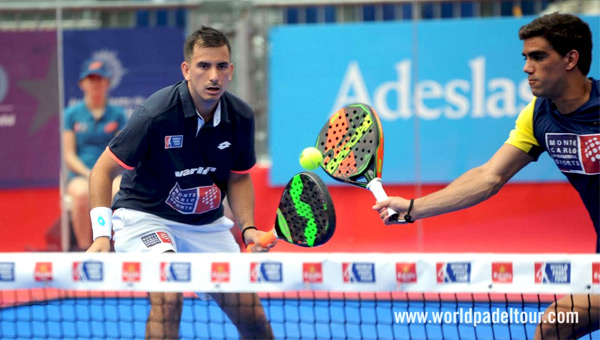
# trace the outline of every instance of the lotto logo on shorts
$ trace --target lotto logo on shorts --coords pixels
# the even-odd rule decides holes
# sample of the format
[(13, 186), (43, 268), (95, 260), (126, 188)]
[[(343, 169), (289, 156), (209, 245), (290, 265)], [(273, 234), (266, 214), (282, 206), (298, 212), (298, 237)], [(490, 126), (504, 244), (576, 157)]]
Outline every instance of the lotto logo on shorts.
[(3, 282), (13, 282), (15, 281), (15, 277), (14, 273), (15, 265), (13, 262), (0, 262), (0, 281)]
[(139, 262), (123, 262), (122, 271), (122, 281), (125, 282), (129, 283), (140, 282), (141, 278), (141, 266)]
[(436, 265), (437, 279), (437, 283), (470, 283), (471, 266), (471, 262), (437, 262)]
[(142, 236), (141, 239), (145, 245), (149, 248), (158, 244), (163, 243), (172, 243), (172, 242), (168, 234), (164, 232), (157, 232), (148, 235)]
[(376, 281), (375, 272), (375, 263), (342, 263), (342, 267), (343, 283), (373, 283)]
[(72, 269), (72, 273), (73, 281), (103, 281), (103, 262), (89, 262), (73, 262)]
[(183, 135), (175, 135), (173, 136), (165, 136), (165, 149), (178, 148), (182, 148), (183, 142)]
[(254, 283), (267, 282), (281, 283), (283, 279), (282, 270), (282, 264), (279, 262), (266, 262), (262, 263), (252, 262), (250, 264), (250, 282)]
[(535, 284), (570, 284), (571, 268), (571, 264), (568, 262), (534, 262), (535, 278)]
[(492, 283), (513, 283), (513, 266), (512, 262), (492, 262)]
[(230, 267), (228, 262), (215, 262), (211, 264), (211, 282), (214, 283), (226, 283), (230, 282)]
[(323, 276), (322, 263), (303, 263), (303, 282), (308, 283), (323, 283)]
[(417, 283), (417, 278), (416, 263), (396, 263), (396, 275), (397, 283)]
[(51, 262), (36, 262), (35, 264), (34, 273), (34, 277), (35, 281), (53, 281), (52, 264)]
[(600, 262), (598, 263), (592, 263), (592, 283), (595, 284), (600, 284)]
[(188, 262), (160, 262), (160, 280), (163, 282), (189, 282), (191, 279), (191, 264)]

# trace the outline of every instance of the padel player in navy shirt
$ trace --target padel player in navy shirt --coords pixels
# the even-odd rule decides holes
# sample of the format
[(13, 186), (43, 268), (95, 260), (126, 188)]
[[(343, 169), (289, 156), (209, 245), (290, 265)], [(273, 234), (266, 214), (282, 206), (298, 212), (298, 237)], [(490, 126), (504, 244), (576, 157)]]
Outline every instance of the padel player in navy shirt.
[[(235, 224), (224, 215), (223, 202), (226, 196), (245, 241), (254, 243), (253, 251), (267, 251), (272, 245), (263, 248), (256, 242), (264, 232), (254, 229), (254, 192), (249, 170), (255, 165), (253, 112), (246, 103), (225, 90), (233, 74), (229, 41), (220, 31), (207, 27), (203, 27), (187, 37), (184, 47), (184, 61), (181, 66), (184, 81), (158, 91), (147, 99), (132, 115), (120, 134), (112, 140), (94, 167), (90, 177), (91, 213), (94, 241), (88, 252), (110, 251), (111, 228), (114, 227), (114, 247), (116, 252), (145, 252), (149, 253), (180, 252), (240, 252), (239, 247), (229, 229)], [(236, 326), (242, 338), (263, 339), (273, 338), (272, 330), (256, 293), (212, 293), (211, 295)], [(183, 301), (182, 293), (150, 293), (151, 310), (146, 325), (146, 338), (174, 339), (178, 337)], [(110, 209), (110, 181), (123, 168), (125, 169), (119, 190)]]

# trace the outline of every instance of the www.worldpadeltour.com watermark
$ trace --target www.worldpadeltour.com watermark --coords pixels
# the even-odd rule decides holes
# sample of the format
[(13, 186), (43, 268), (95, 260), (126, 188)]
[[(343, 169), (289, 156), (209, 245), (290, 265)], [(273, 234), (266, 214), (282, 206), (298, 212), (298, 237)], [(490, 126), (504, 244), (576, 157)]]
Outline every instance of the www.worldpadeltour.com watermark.
[(548, 312), (547, 318), (543, 319), (544, 312), (532, 311), (526, 311), (510, 308), (507, 310), (496, 308), (489, 311), (473, 311), (472, 308), (460, 308), (455, 311), (436, 311), (412, 312), (406, 311), (394, 312), (394, 319), (396, 324), (429, 324), (433, 323), (442, 324), (471, 324), (475, 327), (481, 324), (537, 324), (541, 322), (556, 323), (578, 323), (579, 316), (577, 312), (573, 311), (565, 312)]

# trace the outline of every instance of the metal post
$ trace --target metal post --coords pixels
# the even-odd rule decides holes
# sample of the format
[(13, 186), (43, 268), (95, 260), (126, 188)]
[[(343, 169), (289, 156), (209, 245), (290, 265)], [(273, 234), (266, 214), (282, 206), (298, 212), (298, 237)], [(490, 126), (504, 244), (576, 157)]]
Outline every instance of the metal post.
[(65, 178), (67, 169), (63, 158), (64, 146), (62, 141), (62, 137), (64, 126), (64, 81), (63, 58), (63, 42), (62, 19), (62, 11), (61, 0), (56, 0), (56, 20), (57, 50), (58, 89), (59, 128), (60, 152), (61, 161), (60, 180), (60, 186), (59, 190), (60, 194), (61, 218), (61, 226), (60, 231), (61, 247), (62, 251), (69, 251), (70, 247), (70, 235), (69, 212), (65, 205), (65, 187), (66, 183)]

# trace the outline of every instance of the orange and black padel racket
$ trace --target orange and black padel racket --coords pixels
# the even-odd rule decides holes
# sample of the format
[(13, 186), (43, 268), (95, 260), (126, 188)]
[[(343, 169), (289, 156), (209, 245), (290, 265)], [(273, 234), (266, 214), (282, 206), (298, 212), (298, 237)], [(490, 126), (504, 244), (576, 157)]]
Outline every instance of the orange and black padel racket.
[[(318, 136), (315, 147), (320, 150), (323, 155), (321, 166), (327, 174), (336, 180), (369, 189), (378, 201), (386, 200), (388, 196), (383, 188), (381, 179), (383, 163), (384, 145), (383, 132), (379, 118), (374, 109), (368, 105), (360, 103), (347, 105), (335, 112), (321, 130)], [(389, 220), (398, 220), (398, 213), (392, 209), (388, 209)]]

